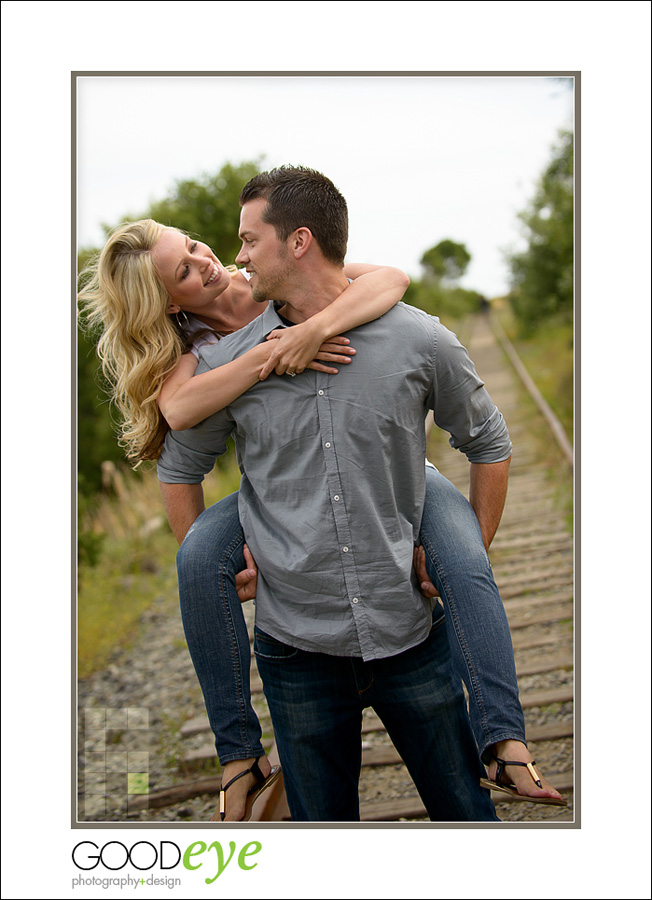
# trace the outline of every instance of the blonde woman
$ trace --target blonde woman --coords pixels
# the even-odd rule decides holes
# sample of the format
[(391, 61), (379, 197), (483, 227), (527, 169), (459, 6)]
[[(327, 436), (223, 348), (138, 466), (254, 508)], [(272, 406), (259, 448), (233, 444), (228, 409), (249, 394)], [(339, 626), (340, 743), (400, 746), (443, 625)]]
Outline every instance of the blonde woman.
[[(157, 459), (168, 428), (184, 430), (223, 408), (260, 380), (311, 368), (337, 376), (337, 365), (350, 365), (356, 351), (341, 334), (383, 314), (402, 297), (409, 279), (397, 269), (347, 264), (345, 272), (352, 282), (333, 305), (304, 323), (270, 335), (267, 341), (225, 366), (194, 376), (201, 346), (245, 326), (263, 311), (242, 272), (225, 268), (206, 245), (177, 230), (147, 219), (120, 227), (109, 238), (80, 297), (89, 326), (102, 328), (98, 349), (104, 372), (113, 387), (113, 399), (123, 418), (121, 440), (131, 460)], [(433, 468), (429, 466), (418, 572), (426, 591), (442, 595), (455, 668), (469, 688), (472, 725), (492, 781), (519, 799), (558, 804), (565, 802), (535, 769), (527, 747), (506, 617), (490, 568), (475, 514), (465, 498)], [(240, 601), (255, 595), (255, 564), (243, 542), (235, 493), (199, 515), (187, 535), (171, 523), (181, 547), (178, 556), (181, 610), (187, 641), (204, 697), (223, 772), (223, 785), (214, 821), (248, 821), (255, 798), (278, 778), (260, 744), (260, 727), (251, 706), (249, 688), (250, 649)]]

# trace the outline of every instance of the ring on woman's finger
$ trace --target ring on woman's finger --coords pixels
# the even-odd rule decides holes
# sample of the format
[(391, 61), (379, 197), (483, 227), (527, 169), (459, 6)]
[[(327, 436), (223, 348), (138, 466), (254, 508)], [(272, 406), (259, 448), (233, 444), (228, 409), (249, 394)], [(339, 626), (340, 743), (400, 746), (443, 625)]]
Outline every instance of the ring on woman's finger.
[(297, 374), (295, 371), (290, 371), (288, 369), (285, 373), (291, 377), (295, 377), (296, 373)]

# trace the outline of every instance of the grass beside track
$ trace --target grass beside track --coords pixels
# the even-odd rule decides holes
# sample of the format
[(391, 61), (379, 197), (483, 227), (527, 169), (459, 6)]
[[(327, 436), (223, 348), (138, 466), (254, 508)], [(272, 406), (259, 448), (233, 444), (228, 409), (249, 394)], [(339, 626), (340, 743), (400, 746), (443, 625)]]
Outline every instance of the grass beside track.
[[(78, 568), (77, 622), (78, 638), (78, 677), (83, 678), (106, 666), (115, 647), (129, 645), (137, 633), (141, 616), (160, 595), (177, 592), (175, 559), (178, 546), (167, 522), (155, 470), (139, 475), (127, 470), (122, 472), (123, 498), (107, 495), (100, 498), (92, 513), (88, 513), (81, 527), (99, 537), (99, 549), (95, 565), (80, 561)], [(204, 482), (207, 507), (237, 489), (241, 477), (232, 453), (227, 466), (211, 473)]]
[(496, 306), (495, 311), (505, 331), (512, 342), (523, 363), (544, 397), (561, 422), (570, 441), (573, 442), (574, 404), (574, 331), (572, 323), (562, 323), (554, 322), (542, 326), (530, 337), (519, 336), (518, 329), (511, 311), (505, 302), (499, 302)]

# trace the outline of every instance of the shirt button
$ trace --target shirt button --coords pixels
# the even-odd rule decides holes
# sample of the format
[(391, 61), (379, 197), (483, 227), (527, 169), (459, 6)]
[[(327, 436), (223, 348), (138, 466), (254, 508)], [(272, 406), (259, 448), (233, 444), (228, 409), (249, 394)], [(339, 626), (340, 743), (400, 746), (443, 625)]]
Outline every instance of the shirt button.
[(345, 553), (349, 551), (349, 548), (346, 546), (345, 546), (342, 548)]
[(339, 501), (340, 499), (339, 495), (335, 495), (334, 498), (335, 501)]
[(326, 442), (325, 445), (326, 448), (330, 448), (331, 447), (331, 443), (330, 442)]
[(324, 395), (324, 391), (323, 390), (319, 390), (318, 392), (319, 396), (320, 396)]
[(357, 597), (354, 597), (352, 602), (356, 604), (360, 601), (359, 600)]

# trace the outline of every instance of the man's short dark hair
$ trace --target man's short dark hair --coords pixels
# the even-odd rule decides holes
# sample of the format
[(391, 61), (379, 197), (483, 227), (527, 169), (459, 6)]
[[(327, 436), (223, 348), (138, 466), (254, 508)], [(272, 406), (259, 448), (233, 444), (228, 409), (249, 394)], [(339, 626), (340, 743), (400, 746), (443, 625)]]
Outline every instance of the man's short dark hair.
[(319, 172), (303, 166), (282, 166), (255, 176), (244, 187), (240, 196), (240, 206), (260, 197), (268, 201), (262, 217), (264, 222), (273, 225), (279, 240), (286, 240), (292, 232), (301, 227), (308, 228), (317, 242), (325, 258), (342, 267), (347, 248), (348, 236), (348, 211), (345, 199), (331, 181)]

